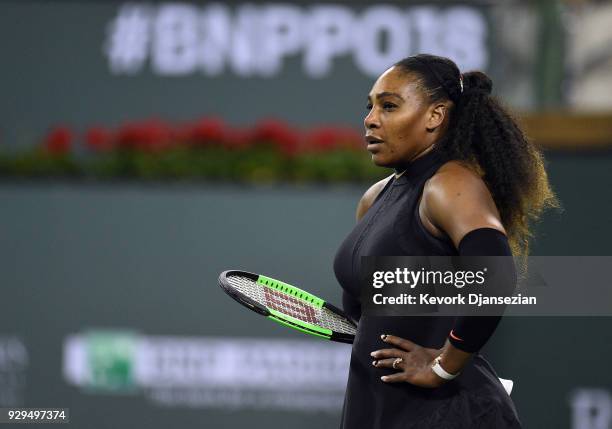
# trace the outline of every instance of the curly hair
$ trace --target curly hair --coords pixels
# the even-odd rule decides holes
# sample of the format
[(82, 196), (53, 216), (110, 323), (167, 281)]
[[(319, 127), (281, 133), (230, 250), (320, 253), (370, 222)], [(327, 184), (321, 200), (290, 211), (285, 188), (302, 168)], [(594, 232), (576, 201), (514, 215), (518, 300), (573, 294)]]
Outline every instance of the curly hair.
[(502, 223), (506, 229), (513, 254), (525, 257), (529, 254), (530, 225), (539, 219), (544, 209), (559, 206), (559, 201), (550, 187), (541, 152), (526, 137), (516, 121), (498, 101), (491, 96), (492, 82), (486, 74), (476, 71), (461, 74), (456, 64), (450, 59), (432, 55), (420, 54), (398, 61), (395, 66), (414, 77), (419, 88), (430, 103), (450, 100), (449, 124), (446, 134), (436, 145), (446, 159), (464, 161), (478, 172), (486, 184), (500, 213)]

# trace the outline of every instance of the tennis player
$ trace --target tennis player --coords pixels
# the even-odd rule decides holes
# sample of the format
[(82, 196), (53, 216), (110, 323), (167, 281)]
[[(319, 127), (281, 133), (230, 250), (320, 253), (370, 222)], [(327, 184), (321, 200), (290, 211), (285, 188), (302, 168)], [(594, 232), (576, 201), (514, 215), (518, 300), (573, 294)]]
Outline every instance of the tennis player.
[[(457, 66), (447, 58), (422, 54), (403, 59), (387, 70), (377, 79), (368, 96), (367, 115), (364, 121), (368, 151), (376, 165), (395, 169), (395, 174), (375, 184), (364, 195), (356, 208), (358, 223), (339, 248), (334, 263), (335, 274), (343, 289), (343, 307), (348, 316), (359, 321), (352, 354), (341, 428), (497, 428), (521, 428), (514, 404), (491, 366), (479, 352), (497, 327), (500, 317), (373, 317), (361, 314), (359, 275), (362, 255), (526, 255), (528, 251), (529, 226), (545, 208), (556, 204), (539, 151), (527, 140), (518, 125), (491, 95), (492, 82), (485, 74), (477, 71), (461, 74)], [(515, 276), (506, 276), (510, 290), (514, 289)], [(517, 343), (517, 354), (523, 353)]]

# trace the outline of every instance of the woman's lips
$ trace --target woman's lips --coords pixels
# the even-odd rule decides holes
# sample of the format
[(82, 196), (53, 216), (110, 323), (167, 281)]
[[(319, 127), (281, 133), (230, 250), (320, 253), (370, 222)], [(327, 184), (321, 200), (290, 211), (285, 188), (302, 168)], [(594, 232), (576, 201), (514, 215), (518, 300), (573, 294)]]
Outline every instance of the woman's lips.
[(369, 140), (367, 146), (367, 150), (373, 153), (373, 152), (377, 152), (380, 148), (380, 145), (384, 143), (382, 140)]
[(366, 142), (368, 143), (367, 146), (367, 150), (373, 153), (377, 152), (379, 149), (379, 145), (383, 143), (383, 140), (376, 136), (371, 134), (367, 134), (365, 137)]

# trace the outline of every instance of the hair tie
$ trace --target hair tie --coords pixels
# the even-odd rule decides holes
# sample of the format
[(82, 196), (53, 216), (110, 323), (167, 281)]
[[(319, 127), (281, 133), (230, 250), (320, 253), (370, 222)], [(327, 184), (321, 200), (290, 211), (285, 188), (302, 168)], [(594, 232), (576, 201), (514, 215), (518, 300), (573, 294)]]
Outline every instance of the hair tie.
[(435, 78), (438, 82), (441, 87), (445, 90), (449, 97), (453, 102), (459, 102), (460, 95), (463, 91), (462, 80), (460, 75), (461, 93), (454, 96), (452, 91), (445, 85), (443, 80), (434, 69), (435, 68), (431, 67), (428, 61), (417, 56), (413, 56), (413, 58), (426, 67), (429, 71)]

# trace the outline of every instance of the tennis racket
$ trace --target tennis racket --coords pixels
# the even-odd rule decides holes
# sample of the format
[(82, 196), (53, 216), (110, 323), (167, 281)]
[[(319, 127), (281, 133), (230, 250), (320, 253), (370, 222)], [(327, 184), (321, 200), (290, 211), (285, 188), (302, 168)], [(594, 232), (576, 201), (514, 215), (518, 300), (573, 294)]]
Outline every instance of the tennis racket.
[(230, 270), (221, 273), (219, 277), (219, 283), (222, 289), (235, 300), (246, 307), (283, 325), (311, 335), (333, 341), (352, 344), (356, 331), (356, 325), (340, 310), (322, 299), (291, 285), (269, 277), (244, 271)]

